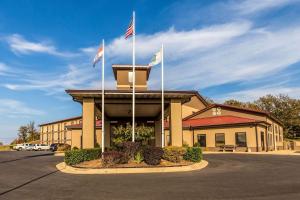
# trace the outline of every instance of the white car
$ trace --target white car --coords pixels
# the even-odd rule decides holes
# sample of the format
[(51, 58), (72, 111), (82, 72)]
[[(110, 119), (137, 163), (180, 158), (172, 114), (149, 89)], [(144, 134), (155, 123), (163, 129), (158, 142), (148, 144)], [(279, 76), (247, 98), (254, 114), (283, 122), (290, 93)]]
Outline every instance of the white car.
[(30, 148), (31, 144), (25, 143), (21, 144), (18, 144), (12, 148), (19, 151), (25, 150), (28, 150)]
[(50, 150), (50, 145), (42, 144), (35, 144), (33, 148), (33, 150), (38, 151), (46, 150)]

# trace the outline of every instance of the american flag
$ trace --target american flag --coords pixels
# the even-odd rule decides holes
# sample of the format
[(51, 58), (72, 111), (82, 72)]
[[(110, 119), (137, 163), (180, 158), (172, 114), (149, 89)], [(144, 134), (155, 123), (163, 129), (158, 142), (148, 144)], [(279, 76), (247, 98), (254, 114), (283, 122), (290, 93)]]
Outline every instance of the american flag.
[(134, 30), (133, 19), (131, 19), (130, 23), (126, 31), (125, 35), (125, 39), (126, 39), (131, 36), (133, 35)]
[(94, 58), (93, 62), (93, 66), (94, 68), (96, 64), (100, 59), (103, 55), (103, 48), (101, 45), (98, 49), (97, 53)]

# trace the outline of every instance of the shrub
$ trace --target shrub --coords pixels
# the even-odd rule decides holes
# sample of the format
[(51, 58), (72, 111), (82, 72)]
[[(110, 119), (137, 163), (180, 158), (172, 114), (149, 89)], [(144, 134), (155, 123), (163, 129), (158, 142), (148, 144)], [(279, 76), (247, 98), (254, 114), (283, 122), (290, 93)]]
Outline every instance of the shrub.
[(147, 164), (152, 165), (158, 165), (160, 162), (164, 152), (163, 153), (163, 149), (160, 147), (146, 146), (144, 149), (143, 154), (144, 152), (144, 160)]
[(68, 144), (58, 144), (57, 149), (57, 151), (67, 151), (71, 150), (71, 146)]
[(103, 165), (107, 167), (112, 166), (116, 164), (124, 163), (124, 153), (116, 151), (107, 151), (102, 154), (102, 161)]
[(135, 158), (135, 160), (138, 164), (142, 162), (144, 159), (143, 155), (141, 151), (137, 152), (137, 153), (134, 158)]
[(118, 146), (123, 142), (130, 141), (131, 141), (132, 135), (132, 128), (129, 122), (128, 124), (127, 122), (126, 126), (121, 125), (116, 127), (113, 127), (113, 129), (112, 136), (113, 134), (112, 141), (113, 145)]
[(125, 155), (126, 156), (130, 159), (133, 159), (136, 154), (140, 149), (141, 146), (140, 143), (136, 142), (124, 142), (119, 145), (120, 149)]
[(202, 147), (199, 145), (201, 144), (197, 142), (195, 143), (194, 143), (193, 147)]
[(202, 159), (202, 151), (200, 147), (189, 147), (184, 155), (183, 158), (186, 160), (194, 162), (200, 162)]
[(95, 143), (95, 148), (100, 148), (100, 146), (98, 142)]
[(69, 165), (73, 165), (78, 164), (85, 161), (94, 160), (100, 158), (101, 154), (101, 149), (97, 148), (93, 148), (95, 149), (86, 149), (74, 150), (66, 151), (65, 154), (65, 159), (64, 159), (66, 164)]
[(155, 137), (154, 134), (154, 127), (145, 126), (144, 124), (141, 125), (136, 127), (136, 141), (138, 141), (142, 143), (144, 145), (149, 145), (150, 140)]
[(171, 162), (175, 162), (176, 163), (181, 161), (186, 152), (186, 148), (182, 147), (176, 147), (168, 146), (170, 147), (166, 147), (162, 150), (164, 151), (163, 157), (166, 161), (167, 160)]
[(187, 148), (189, 147), (189, 144), (185, 141), (184, 140), (182, 147)]
[(71, 149), (74, 150), (78, 150), (79, 148), (75, 146)]

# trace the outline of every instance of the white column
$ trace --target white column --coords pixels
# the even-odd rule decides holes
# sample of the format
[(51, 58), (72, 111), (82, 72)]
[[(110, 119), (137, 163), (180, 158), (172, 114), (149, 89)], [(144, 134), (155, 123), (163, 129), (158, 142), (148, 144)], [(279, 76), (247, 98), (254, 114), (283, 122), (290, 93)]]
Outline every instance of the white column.
[(104, 83), (105, 85), (104, 78), (104, 72), (105, 72), (104, 68), (105, 58), (104, 59), (105, 53), (105, 47), (104, 38), (102, 41), (103, 54), (102, 59), (102, 96), (101, 94), (102, 98), (102, 109), (101, 113), (102, 115), (101, 119), (102, 127), (101, 125), (102, 134), (101, 141), (102, 153), (104, 152), (105, 148), (105, 142), (104, 144), (105, 138), (104, 140), (105, 133), (105, 129), (104, 124), (105, 126), (104, 119), (105, 121), (104, 114), (104, 88), (105, 90)]
[(161, 115), (162, 113), (161, 120), (161, 124), (162, 122), (161, 129), (161, 138), (162, 136), (161, 142), (162, 140), (161, 144), (163, 148), (164, 146), (164, 142), (165, 144), (164, 140), (165, 136), (164, 138), (164, 48), (162, 43), (161, 52), (161, 58), (162, 56), (161, 65), (161, 79), (163, 80), (161, 80), (162, 100), (162, 108)]
[(134, 143), (135, 139), (135, 12), (133, 12), (133, 47), (132, 51), (133, 55), (132, 57), (133, 61), (132, 59), (133, 71), (133, 87), (132, 104), (132, 140)]

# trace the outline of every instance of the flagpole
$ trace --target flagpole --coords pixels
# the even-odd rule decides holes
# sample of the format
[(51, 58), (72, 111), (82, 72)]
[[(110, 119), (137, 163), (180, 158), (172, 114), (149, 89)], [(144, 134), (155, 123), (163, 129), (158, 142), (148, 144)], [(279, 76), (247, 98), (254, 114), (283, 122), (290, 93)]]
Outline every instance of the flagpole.
[(161, 115), (162, 113), (161, 120), (162, 126), (161, 124), (162, 131), (161, 129), (162, 133), (162, 147), (166, 146), (164, 144), (165, 137), (164, 136), (164, 47), (162, 43), (161, 50), (161, 79), (163, 80), (161, 80), (162, 100), (162, 108)]
[(105, 90), (104, 83), (104, 69), (105, 57), (104, 59), (105, 55), (105, 47), (104, 38), (102, 41), (103, 54), (102, 59), (102, 115), (101, 119), (102, 127), (101, 125), (102, 135), (102, 145), (101, 143), (102, 149), (102, 153), (103, 153), (105, 149), (104, 145), (105, 147), (104, 140), (105, 140), (104, 135), (105, 135), (104, 132), (105, 127), (104, 126), (104, 122), (105, 118), (104, 113), (104, 88)]
[(135, 139), (135, 13), (133, 10), (133, 47), (132, 52), (133, 50), (133, 57), (132, 55), (133, 61), (132, 59), (133, 71), (133, 87), (132, 104), (132, 140), (134, 143)]

